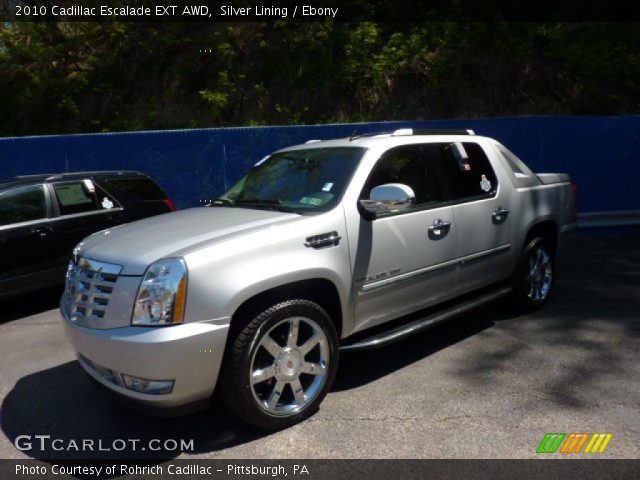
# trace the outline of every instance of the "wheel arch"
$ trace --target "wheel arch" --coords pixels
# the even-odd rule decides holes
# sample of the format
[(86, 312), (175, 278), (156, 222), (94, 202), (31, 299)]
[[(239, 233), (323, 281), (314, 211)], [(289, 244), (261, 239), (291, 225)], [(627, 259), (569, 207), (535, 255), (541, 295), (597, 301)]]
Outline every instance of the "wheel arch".
[(343, 326), (343, 309), (339, 291), (334, 282), (326, 278), (315, 277), (302, 280), (298, 280), (272, 287), (253, 295), (246, 299), (237, 307), (232, 315), (230, 324), (232, 330), (242, 328), (242, 324), (258, 315), (262, 311), (279, 302), (298, 298), (315, 302), (324, 309), (332, 320), (339, 338), (341, 337)]
[(535, 223), (529, 227), (522, 246), (523, 249), (530, 240), (536, 237), (542, 237), (549, 241), (549, 244), (554, 254), (557, 250), (559, 235), (558, 223), (553, 219), (549, 218)]

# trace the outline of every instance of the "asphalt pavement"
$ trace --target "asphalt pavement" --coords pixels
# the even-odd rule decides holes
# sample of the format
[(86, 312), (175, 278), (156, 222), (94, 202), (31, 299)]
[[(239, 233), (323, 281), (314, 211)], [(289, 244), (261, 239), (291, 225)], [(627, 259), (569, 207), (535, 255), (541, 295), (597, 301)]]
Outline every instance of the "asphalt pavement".
[[(640, 447), (640, 237), (581, 238), (560, 269), (554, 294), (544, 309), (531, 315), (516, 316), (499, 302), (395, 344), (377, 350), (343, 355), (334, 387), (313, 418), (282, 432), (267, 434), (244, 425), (215, 401), (212, 409), (180, 418), (152, 418), (115, 403), (92, 384), (82, 371), (66, 341), (56, 307), (60, 292), (54, 289), (0, 303), (0, 458), (240, 458), (539, 458), (535, 451), (546, 432), (594, 432), (613, 433), (605, 453), (581, 456), (588, 458), (639, 458)], [(130, 444), (123, 451), (107, 450), (123, 439), (141, 439), (135, 450)], [(76, 451), (68, 446), (86, 439), (95, 441), (93, 451)], [(58, 451), (48, 444), (42, 449), (35, 435), (50, 435), (46, 442), (57, 439)], [(188, 451), (173, 450), (173, 441), (187, 440)], [(159, 451), (141, 450), (154, 438)], [(16, 442), (24, 449), (29, 438), (33, 448), (19, 451)]]

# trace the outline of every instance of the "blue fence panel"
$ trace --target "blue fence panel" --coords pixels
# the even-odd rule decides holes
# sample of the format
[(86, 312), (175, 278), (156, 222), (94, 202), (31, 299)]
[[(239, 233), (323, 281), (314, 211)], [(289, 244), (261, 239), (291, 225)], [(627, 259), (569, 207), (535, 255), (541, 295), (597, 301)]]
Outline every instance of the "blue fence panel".
[(580, 190), (580, 208), (584, 212), (627, 210), (640, 210), (640, 196), (636, 194), (640, 170), (637, 154), (640, 148), (640, 116), (618, 117), (526, 117), (453, 120), (389, 122), (303, 126), (259, 127), (26, 137), (0, 139), (0, 178), (37, 173), (56, 173), (68, 171), (126, 169), (143, 171), (155, 179), (181, 208), (196, 206), (203, 200), (219, 195), (259, 159), (277, 149), (312, 139), (325, 139), (348, 136), (355, 131), (363, 133), (409, 127), (420, 128), (471, 128), (478, 134), (496, 138), (516, 153), (536, 172), (567, 172), (578, 182)]

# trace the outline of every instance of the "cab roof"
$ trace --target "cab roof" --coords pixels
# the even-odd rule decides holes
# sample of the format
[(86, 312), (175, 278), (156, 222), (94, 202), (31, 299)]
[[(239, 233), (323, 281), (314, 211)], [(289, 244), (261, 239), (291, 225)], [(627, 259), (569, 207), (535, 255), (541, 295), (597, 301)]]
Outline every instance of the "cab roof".
[(408, 143), (415, 143), (420, 141), (429, 142), (464, 142), (473, 139), (479, 139), (485, 137), (476, 136), (474, 130), (453, 129), (414, 129), (406, 128), (393, 131), (368, 133), (354, 133), (350, 137), (326, 140), (310, 140), (305, 143), (282, 149), (284, 151), (314, 148), (345, 147), (370, 147), (388, 144), (390, 146), (401, 145), (405, 139)]

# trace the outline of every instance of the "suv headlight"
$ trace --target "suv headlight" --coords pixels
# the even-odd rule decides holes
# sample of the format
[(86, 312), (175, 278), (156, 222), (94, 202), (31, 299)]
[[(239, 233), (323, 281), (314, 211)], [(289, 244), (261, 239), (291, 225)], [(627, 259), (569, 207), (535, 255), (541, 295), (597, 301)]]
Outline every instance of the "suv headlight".
[(183, 322), (186, 299), (187, 283), (187, 269), (183, 260), (176, 258), (158, 260), (148, 267), (140, 286), (136, 299), (131, 323), (132, 325), (155, 326), (161, 326), (179, 324)]

